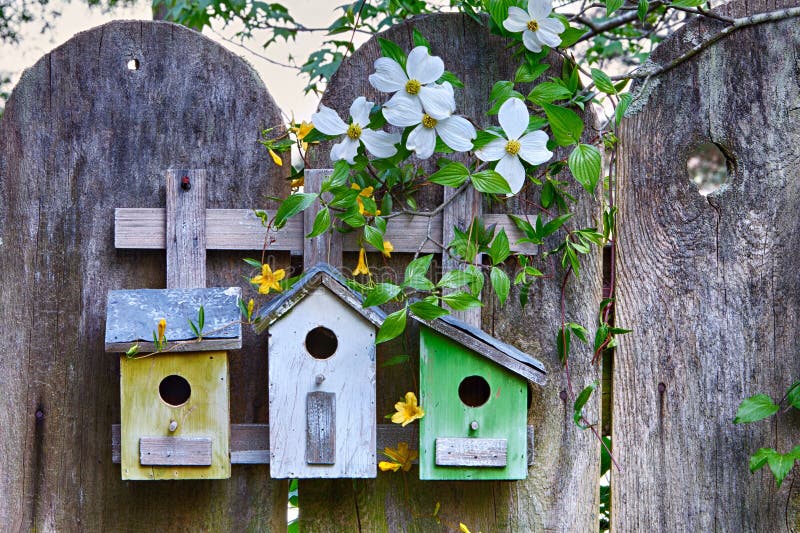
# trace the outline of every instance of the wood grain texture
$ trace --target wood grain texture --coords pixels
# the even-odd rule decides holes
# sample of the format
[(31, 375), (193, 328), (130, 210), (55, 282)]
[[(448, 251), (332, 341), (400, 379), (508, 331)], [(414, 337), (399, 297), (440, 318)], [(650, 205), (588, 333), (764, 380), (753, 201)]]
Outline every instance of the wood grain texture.
[[(651, 81), (645, 105), (634, 103), (634, 112), (622, 123), (619, 168), (620, 207), (617, 322), (635, 331), (621, 339), (614, 361), (613, 443), (622, 471), (612, 473), (613, 527), (617, 532), (652, 531), (778, 532), (798, 529), (797, 495), (789, 495), (789, 485), (777, 490), (772, 476), (764, 470), (753, 475), (748, 470), (748, 456), (765, 446), (786, 452), (800, 440), (798, 412), (778, 414), (776, 423), (732, 424), (739, 402), (750, 395), (763, 392), (779, 400), (799, 374), (800, 283), (797, 270), (800, 235), (797, 231), (800, 208), (800, 113), (800, 24), (794, 19), (740, 30), (667, 74)], [(706, 197), (701, 196), (687, 173), (687, 157), (692, 148), (712, 141), (727, 155), (730, 174), (727, 186)], [(668, 61), (722, 26), (715, 22), (689, 25), (661, 44), (651, 57), (657, 64)], [(797, 4), (792, 1), (756, 1), (728, 3), (723, 12), (739, 16)]]
[[(267, 232), (252, 209), (206, 209), (206, 244), (208, 250), (261, 250), (267, 242), (269, 251), (289, 251), (299, 255), (304, 243), (304, 221), (297, 217), (291, 218), (281, 230)], [(166, 213), (165, 208), (121, 208), (115, 210), (115, 247), (119, 249), (165, 249)], [(437, 252), (439, 248), (429, 241), (423, 244), (428, 228), (428, 218), (401, 215), (393, 219), (386, 232), (386, 239), (391, 241), (396, 253)], [(508, 236), (512, 250), (525, 253), (533, 253), (536, 249), (535, 245), (516, 242), (525, 236), (505, 214), (488, 214), (483, 217), (487, 225), (496, 224), (498, 233), (502, 227)], [(357, 233), (349, 233), (342, 236), (344, 240), (343, 250), (356, 253), (359, 249)], [(442, 235), (442, 215), (437, 215), (431, 221), (431, 233), (435, 236)], [(271, 220), (275, 214), (275, 210), (266, 210)]]
[[(340, 484), (334, 482), (300, 483), (301, 529), (324, 532), (355, 531), (457, 532), (459, 520), (469, 525), (471, 531), (594, 531), (597, 527), (599, 448), (591, 433), (576, 430), (570, 408), (558, 395), (566, 386), (555, 349), (561, 279), (557, 276), (533, 284), (530, 303), (523, 311), (514, 301), (499, 310), (491, 293), (484, 295), (482, 329), (540, 359), (552, 371), (545, 389), (533, 388), (533, 401), (528, 422), (536, 428), (536, 465), (529, 470), (526, 482), (435, 483), (416, 481), (414, 469), (408, 477), (408, 498), (400, 476), (380, 473), (375, 481)], [(487, 99), (494, 81), (513, 79), (517, 64), (507, 49), (508, 42), (493, 36), (467, 16), (452, 14), (422, 16), (387, 30), (382, 36), (396, 42), (406, 51), (413, 49), (412, 32), (415, 27), (430, 41), (432, 54), (442, 57), (444, 64), (464, 82), (466, 89), (456, 90), (456, 112), (476, 121), (479, 126), (496, 125), (496, 119), (485, 115)], [(361, 95), (374, 102), (386, 102), (388, 95), (379, 93), (367, 82), (380, 51), (377, 40), (371, 39), (345, 60), (326, 90), (322, 103), (344, 115), (355, 98)], [(378, 348), (379, 363), (400, 352), (413, 355), (408, 366), (378, 368), (378, 419), (394, 411), (392, 407), (406, 391), (417, 390), (416, 332), (412, 327), (404, 342), (389, 343)], [(592, 326), (601, 296), (600, 254), (585, 259), (580, 283), (571, 283), (566, 290), (567, 319)], [(597, 372), (590, 367), (591, 349), (575, 345), (572, 378), (579, 388), (595, 379)], [(505, 206), (484, 206), (484, 218), (504, 212), (519, 213), (535, 211), (526, 201), (538, 202), (539, 190), (532, 186), (521, 199), (507, 202)], [(573, 219), (576, 227), (592, 226), (600, 217), (598, 206), (576, 188), (571, 191), (582, 200)], [(407, 258), (395, 253), (381, 272), (386, 281), (400, 278)], [(417, 199), (421, 209), (431, 209), (443, 201), (440, 188), (430, 187)], [(316, 168), (330, 168), (329, 145), (313, 146), (312, 163)], [(560, 59), (550, 56), (555, 67), (543, 76), (560, 75)], [(598, 411), (593, 398), (586, 409), (591, 417)], [(440, 503), (439, 520), (432, 516), (435, 501)], [(355, 255), (345, 254), (346, 265), (355, 265)], [(382, 264), (380, 255), (370, 257), (371, 265)], [(560, 159), (569, 155), (562, 150), (554, 156)], [(516, 301), (518, 294), (515, 290), (508, 299)], [(557, 179), (573, 180), (565, 173)]]
[[(166, 173), (166, 262), (167, 288), (185, 288), (206, 287), (206, 229), (205, 224), (207, 172), (203, 169), (183, 170), (169, 169)], [(187, 177), (189, 186), (185, 187), (183, 182)]]
[(212, 438), (169, 437), (143, 437), (139, 439), (140, 461), (141, 466), (212, 466)]
[[(445, 186), (443, 193), (443, 201), (449, 202), (442, 214), (442, 243), (450, 243), (455, 236), (454, 226), (464, 231), (468, 229), (475, 218), (479, 218), (483, 215), (482, 202), (482, 195), (471, 187), (462, 192), (454, 199), (457, 190)], [(477, 307), (470, 309), (452, 312), (453, 316), (473, 326), (481, 327), (481, 308)], [(462, 265), (448, 254), (442, 254), (442, 265), (443, 271), (461, 269)], [(480, 264), (482, 260), (482, 254), (478, 254), (475, 260), (476, 264)], [(457, 289), (446, 289), (444, 293), (457, 292)]]
[[(321, 262), (327, 263), (337, 268), (342, 268), (342, 248), (343, 244), (341, 235), (333, 227), (313, 238), (303, 240), (303, 258), (304, 264), (307, 269)], [(329, 169), (307, 169), (304, 174), (304, 191), (308, 193), (319, 193), (323, 182), (333, 171)], [(311, 233), (318, 212), (319, 202), (305, 210), (303, 216), (305, 234)], [(337, 220), (332, 217), (333, 222)]]
[[(0, 309), (3, 324), (15, 324), (0, 335), (0, 426), (3, 437), (0, 441), (0, 524), (8, 531), (167, 531), (174, 530), (285, 531), (286, 485), (268, 480), (268, 466), (256, 466), (236, 471), (230, 480), (181, 482), (181, 491), (169, 483), (124, 483), (108, 452), (108, 428), (119, 420), (119, 360), (104, 353), (103, 339), (106, 293), (113, 288), (165, 288), (164, 252), (114, 250), (114, 208), (165, 208), (164, 170), (168, 168), (202, 168), (208, 171), (207, 207), (212, 209), (260, 206), (276, 209), (263, 199), (287, 194), (286, 169), (277, 168), (257, 141), (261, 129), (283, 123), (282, 116), (254, 71), (237, 56), (190, 29), (163, 22), (131, 21), (111, 23), (78, 35), (42, 58), (22, 75), (0, 121)], [(245, 330), (242, 351), (231, 355), (231, 421), (267, 423), (265, 339)], [(242, 254), (207, 254), (208, 286), (242, 286)], [(133, 57), (141, 63), (138, 71), (128, 71), (125, 63)], [(274, 261), (288, 265), (288, 254), (274, 254)]]
[(437, 466), (468, 467), (496, 467), (501, 468), (507, 466), (507, 453), (508, 443), (506, 439), (479, 438), (436, 438), (435, 443), (435, 461)]
[(306, 399), (306, 462), (310, 464), (326, 464), (330, 465), (335, 463), (336, 421), (336, 393), (313, 391), (307, 394)]
[[(375, 326), (322, 285), (309, 294), (286, 314), (269, 327), (270, 474), (277, 478), (361, 478), (376, 477), (375, 379)], [(335, 393), (335, 459), (332, 464), (308, 464), (307, 459), (306, 397), (309, 392)], [(337, 338), (336, 352), (326, 358), (314, 358), (307, 350), (307, 333), (318, 327), (328, 328)]]

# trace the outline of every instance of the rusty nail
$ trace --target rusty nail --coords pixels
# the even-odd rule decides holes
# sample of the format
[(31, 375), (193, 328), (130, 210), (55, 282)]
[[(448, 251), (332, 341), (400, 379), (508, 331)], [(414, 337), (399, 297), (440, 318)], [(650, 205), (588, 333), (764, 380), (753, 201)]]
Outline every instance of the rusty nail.
[(181, 188), (185, 191), (187, 191), (191, 189), (191, 185), (190, 178), (187, 176), (183, 176), (181, 180)]
[(319, 385), (325, 380), (325, 376), (322, 374), (318, 374), (315, 379), (317, 385)]
[(658, 385), (658, 392), (663, 394), (664, 393), (666, 389), (666, 385), (662, 382), (661, 381)]

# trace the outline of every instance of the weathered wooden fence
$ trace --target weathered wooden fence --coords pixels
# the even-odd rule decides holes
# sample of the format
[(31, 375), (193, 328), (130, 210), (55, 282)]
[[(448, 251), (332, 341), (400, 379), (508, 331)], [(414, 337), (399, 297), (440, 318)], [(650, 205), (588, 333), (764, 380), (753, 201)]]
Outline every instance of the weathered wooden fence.
[[(233, 465), (231, 479), (222, 481), (123, 482), (111, 456), (111, 425), (119, 421), (119, 362), (103, 350), (105, 292), (110, 289), (165, 286), (164, 253), (115, 250), (114, 208), (157, 208), (165, 205), (163, 168), (205, 168), (209, 208), (269, 208), (266, 196), (287, 194), (285, 175), (256, 144), (260, 129), (283, 122), (263, 84), (244, 62), (191, 30), (160, 22), (115, 22), (77, 36), (27, 70), (12, 96), (0, 125), (0, 387), (0, 530), (134, 530), (282, 531), (286, 525), (286, 484), (271, 479), (266, 465)], [(622, 130), (620, 258), (618, 323), (636, 330), (618, 349), (614, 380), (614, 444), (623, 471), (614, 474), (614, 527), (620, 531), (780, 531), (787, 488), (775, 495), (771, 478), (747, 473), (747, 455), (760, 445), (797, 443), (797, 419), (781, 418), (775, 443), (768, 425), (741, 428), (730, 425), (738, 400), (757, 391), (778, 395), (800, 371), (793, 328), (798, 323), (796, 257), (800, 119), (800, 30), (792, 20), (739, 32), (649, 85)], [(597, 527), (599, 447), (592, 435), (574, 428), (570, 406), (559, 396), (565, 385), (555, 350), (560, 279), (534, 284), (529, 306), (498, 308), (488, 295), (480, 321), (485, 330), (539, 357), (551, 372), (546, 388), (533, 388), (529, 421), (535, 428), (535, 462), (522, 482), (423, 482), (381, 472), (376, 480), (306, 480), (300, 484), (301, 526), (305, 531), (453, 531), (463, 521), (474, 531), (594, 531)], [(421, 17), (391, 29), (384, 35), (408, 49), (415, 26), (467, 87), (457, 93), (458, 113), (481, 118), (492, 81), (514, 77), (504, 41), (491, 36), (465, 15)], [(231, 356), (231, 423), (267, 423), (266, 339), (247, 332), (243, 350)], [(685, 153), (704, 139), (720, 144), (733, 162), (730, 186), (707, 199), (697, 194), (685, 171)], [(355, 95), (379, 98), (366, 80), (380, 51), (374, 38), (346, 60), (322, 101), (344, 115)], [(593, 327), (601, 290), (600, 255), (590, 258), (578, 282), (567, 287), (568, 319)], [(415, 364), (378, 370), (378, 421), (414, 382)], [(241, 284), (242, 252), (208, 252), (208, 286)], [(662, 45), (653, 60), (664, 61), (709, 29), (690, 26)], [(587, 350), (573, 352), (572, 379), (581, 386), (598, 377)], [(469, 196), (443, 220), (465, 225), (474, 213), (497, 213)], [(577, 226), (591, 225), (598, 217), (597, 206), (586, 202), (575, 215)], [(323, 146), (313, 154), (318, 168), (330, 165)], [(379, 349), (378, 363), (401, 348), (390, 344)], [(354, 266), (355, 258), (345, 242), (344, 265)], [(522, 213), (528, 204), (522, 199), (507, 208)], [(389, 264), (401, 272), (406, 260), (400, 255)], [(289, 265), (290, 253), (276, 252), (278, 263)], [(432, 206), (442, 198), (424, 197), (420, 206)], [(599, 416), (598, 404), (592, 401), (588, 413)]]

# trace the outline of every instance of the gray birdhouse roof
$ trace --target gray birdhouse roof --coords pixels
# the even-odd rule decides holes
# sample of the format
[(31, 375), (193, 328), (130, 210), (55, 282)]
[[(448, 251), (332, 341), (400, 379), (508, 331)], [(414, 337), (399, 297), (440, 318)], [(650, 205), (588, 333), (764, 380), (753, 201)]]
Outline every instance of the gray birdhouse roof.
[(256, 332), (261, 333), (270, 325), (287, 313), (308, 294), (322, 286), (326, 287), (342, 301), (378, 328), (382, 325), (386, 315), (377, 307), (363, 308), (363, 297), (347, 285), (345, 279), (338, 270), (326, 263), (319, 263), (309, 270), (296, 282), (292, 288), (268, 303), (259, 313), (259, 320), (255, 326)]
[(543, 364), (539, 360), (500, 340), (493, 337), (482, 330), (450, 316), (441, 317), (434, 320), (425, 320), (412, 315), (415, 321), (468, 348), (525, 379), (543, 386), (546, 382), (546, 370)]

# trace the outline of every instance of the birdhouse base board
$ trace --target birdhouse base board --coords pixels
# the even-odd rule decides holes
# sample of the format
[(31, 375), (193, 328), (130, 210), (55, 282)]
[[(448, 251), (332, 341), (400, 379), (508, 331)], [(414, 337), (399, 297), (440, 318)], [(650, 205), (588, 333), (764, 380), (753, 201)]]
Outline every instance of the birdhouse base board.
[(212, 440), (208, 438), (155, 437), (142, 437), (140, 441), (140, 465), (145, 466), (212, 466)]

